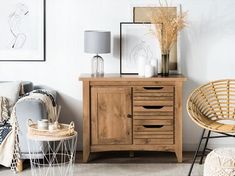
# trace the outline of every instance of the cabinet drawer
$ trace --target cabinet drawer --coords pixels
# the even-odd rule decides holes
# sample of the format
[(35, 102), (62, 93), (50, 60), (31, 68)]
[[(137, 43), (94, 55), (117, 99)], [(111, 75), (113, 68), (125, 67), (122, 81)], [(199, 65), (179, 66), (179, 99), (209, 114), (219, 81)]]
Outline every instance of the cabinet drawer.
[(172, 101), (168, 101), (170, 100), (166, 101), (153, 101), (155, 100), (151, 101), (138, 101), (134, 100), (133, 105), (136, 106), (173, 106), (174, 102)]
[(174, 91), (174, 86), (144, 86), (142, 87), (134, 87), (133, 89), (134, 93), (139, 93), (137, 92), (142, 93), (154, 93), (165, 92), (169, 92), (173, 93)]
[(171, 102), (170, 104), (173, 104), (174, 98), (174, 86), (147, 86), (145, 87), (134, 87), (133, 90), (133, 100), (136, 101), (158, 101), (160, 104), (160, 101), (167, 101), (168, 103)]
[(134, 120), (134, 131), (133, 135), (134, 139), (134, 144), (155, 144), (159, 145), (164, 144), (173, 144), (174, 142), (173, 124), (173, 120)]
[[(134, 120), (133, 124), (136, 125), (173, 125), (173, 120)], [(150, 126), (149, 128), (151, 128)]]
[[(135, 94), (134, 93), (133, 100), (136, 101), (172, 101), (173, 103), (174, 99), (172, 92), (171, 95), (172, 96), (154, 96), (150, 93), (148, 96), (144, 94), (140, 94), (143, 96), (138, 96)], [(157, 94), (159, 95), (159, 93)]]
[[(135, 131), (134, 134), (134, 136), (145, 136), (151, 137), (153, 135), (160, 136), (158, 135), (162, 136), (165, 135), (169, 135), (173, 137), (174, 136), (174, 132), (172, 131), (159, 131), (155, 132), (143, 131), (145, 132), (141, 131)], [(137, 138), (139, 137), (135, 137)]]
[(161, 106), (156, 105), (155, 107), (155, 105), (151, 106), (145, 105), (143, 106), (134, 106), (133, 111), (134, 109), (134, 113), (137, 112), (173, 112), (173, 106), (165, 106), (159, 105)]
[(169, 131), (173, 131), (173, 120), (134, 120), (133, 124), (134, 126), (134, 132), (152, 132)]
[(134, 131), (152, 132), (165, 131), (173, 131), (173, 126), (161, 125), (138, 125), (134, 126)]
[(173, 117), (174, 116), (174, 112), (172, 111), (167, 112), (169, 111), (167, 111), (163, 112), (165, 111), (150, 112), (142, 111), (138, 111), (140, 112), (134, 112), (134, 116), (172, 116)]
[(151, 97), (157, 100), (162, 100), (160, 99), (164, 100), (168, 100), (173, 99), (171, 98), (175, 95), (174, 94), (173, 92), (133, 92), (133, 96), (135, 100), (137, 98), (138, 100), (138, 97), (144, 97), (148, 98)]
[(167, 120), (175, 118), (172, 116), (174, 115), (170, 116), (172, 115), (165, 116), (155, 115), (156, 116), (152, 115), (135, 115), (133, 116), (134, 120)]

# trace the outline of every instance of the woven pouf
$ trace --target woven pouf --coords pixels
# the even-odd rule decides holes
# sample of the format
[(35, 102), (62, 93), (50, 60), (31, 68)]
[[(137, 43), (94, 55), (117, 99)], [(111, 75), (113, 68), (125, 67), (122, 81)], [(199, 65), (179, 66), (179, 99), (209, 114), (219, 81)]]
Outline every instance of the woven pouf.
[(235, 176), (235, 148), (218, 148), (209, 153), (206, 158), (204, 166), (204, 176)]

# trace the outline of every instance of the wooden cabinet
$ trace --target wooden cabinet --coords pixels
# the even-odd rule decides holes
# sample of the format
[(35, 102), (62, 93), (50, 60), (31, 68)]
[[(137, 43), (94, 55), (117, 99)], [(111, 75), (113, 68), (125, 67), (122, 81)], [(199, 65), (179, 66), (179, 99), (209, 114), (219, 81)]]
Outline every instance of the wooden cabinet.
[(136, 76), (105, 75), (105, 77), (91, 77), (88, 75), (82, 75), (79, 79), (83, 81), (83, 161), (87, 162), (89, 159), (90, 152), (113, 151), (166, 151), (175, 152), (179, 162), (182, 162), (182, 89), (183, 83), (186, 79), (181, 75), (172, 75), (168, 77), (141, 78)]

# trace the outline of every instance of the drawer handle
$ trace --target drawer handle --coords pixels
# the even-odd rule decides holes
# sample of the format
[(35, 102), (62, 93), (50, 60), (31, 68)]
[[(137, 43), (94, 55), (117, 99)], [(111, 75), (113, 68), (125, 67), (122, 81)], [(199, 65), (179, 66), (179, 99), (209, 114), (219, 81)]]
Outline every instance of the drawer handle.
[(148, 128), (161, 128), (165, 125), (143, 125), (143, 127)]
[(165, 106), (143, 106), (143, 108), (148, 109), (161, 109)]
[(159, 90), (163, 89), (163, 87), (142, 87), (146, 90)]

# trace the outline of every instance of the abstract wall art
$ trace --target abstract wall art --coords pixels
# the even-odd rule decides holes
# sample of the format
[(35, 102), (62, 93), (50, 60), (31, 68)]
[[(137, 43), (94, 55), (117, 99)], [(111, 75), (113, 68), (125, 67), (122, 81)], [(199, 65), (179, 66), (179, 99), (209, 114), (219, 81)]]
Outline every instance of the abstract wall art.
[(45, 21), (45, 17), (46, 13), (45, 6), (45, 0), (38, 0), (34, 1), (30, 0), (8, 0), (3, 3), (5, 4), (0, 6), (0, 27), (1, 25), (0, 32), (0, 61), (46, 61), (46, 45), (45, 38), (46, 40)]

